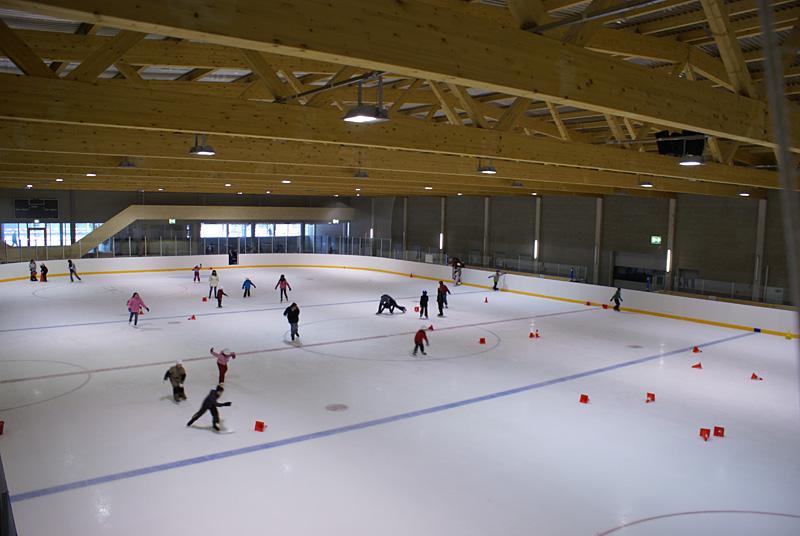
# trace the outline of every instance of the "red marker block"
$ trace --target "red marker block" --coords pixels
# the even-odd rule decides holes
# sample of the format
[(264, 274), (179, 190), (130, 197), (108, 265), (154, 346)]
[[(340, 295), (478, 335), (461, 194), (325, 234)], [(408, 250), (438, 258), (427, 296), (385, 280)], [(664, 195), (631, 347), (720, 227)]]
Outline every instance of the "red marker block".
[(255, 422), (254, 431), (259, 432), (264, 432), (266, 426), (264, 422), (262, 421), (256, 420)]
[(608, 304), (602, 304), (602, 308), (604, 309), (608, 309)]
[(693, 364), (691, 368), (698, 369), (702, 369), (702, 365), (701, 362), (697, 362), (699, 363)]
[(655, 394), (650, 392), (647, 392), (646, 395), (646, 403), (655, 402)]
[(206, 297), (202, 297), (202, 302), (207, 302), (208, 300), (208, 298)]
[(539, 332), (538, 329), (535, 331), (534, 338), (540, 338)]
[(724, 427), (714, 426), (713, 433), (714, 437), (725, 437), (725, 432)]
[(433, 325), (429, 325), (427, 329), (430, 331), (433, 331), (434, 330), (434, 326)]
[(699, 436), (705, 440), (703, 441), (708, 441), (708, 440), (710, 436), (710, 430), (707, 428), (700, 428), (700, 431)]
[(697, 345), (692, 348), (692, 352), (695, 353), (700, 353), (702, 352)]
[(414, 308), (414, 312), (419, 312), (419, 306), (415, 306)]
[(586, 301), (585, 304), (587, 306), (591, 306), (591, 302), (590, 301)]
[(581, 394), (579, 400), (580, 403), (587, 404), (589, 401), (589, 396), (585, 394)]
[(536, 338), (536, 336), (532, 330), (530, 333), (529, 331), (529, 338)]
[(486, 344), (486, 339), (482, 337), (482, 338), (479, 339), (479, 344), (483, 345)]

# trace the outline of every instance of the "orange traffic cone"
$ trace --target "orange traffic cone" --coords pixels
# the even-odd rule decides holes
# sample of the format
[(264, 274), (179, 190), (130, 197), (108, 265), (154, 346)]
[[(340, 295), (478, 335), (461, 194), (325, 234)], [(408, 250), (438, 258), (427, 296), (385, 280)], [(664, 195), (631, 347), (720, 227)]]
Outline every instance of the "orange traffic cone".
[(259, 420), (255, 421), (254, 431), (259, 432), (264, 432), (266, 426), (264, 422)]
[(189, 316), (189, 320), (196, 320), (196, 316), (194, 314), (192, 315), (191, 316), (190, 318)]
[(650, 392), (647, 392), (646, 395), (646, 403), (655, 402), (655, 394)]
[(589, 396), (585, 394), (581, 394), (579, 400), (580, 403), (587, 404), (589, 401)]
[(753, 380), (763, 381), (763, 378), (759, 376), (754, 372), (753, 372), (750, 379)]
[(585, 304), (587, 306), (591, 306), (591, 302), (590, 301), (586, 301)]
[(530, 331), (529, 334), (529, 338), (536, 338), (536, 337), (533, 331)]
[(427, 329), (430, 331), (433, 331), (434, 330), (434, 326), (433, 325), (429, 325)]
[(708, 441), (708, 440), (710, 436), (710, 430), (707, 428), (700, 428), (700, 431), (699, 436), (705, 440), (703, 441)]
[(701, 362), (699, 362), (692, 365), (691, 368), (698, 369), (702, 369), (702, 365)]
[(208, 298), (206, 297), (202, 297), (202, 302), (207, 302), (208, 300)]
[(714, 426), (713, 433), (714, 437), (725, 437), (725, 431), (724, 427), (716, 426)]
[(694, 346), (692, 349), (692, 353), (701, 353), (702, 351), (698, 346)]
[(488, 303), (488, 297), (485, 297), (484, 302), (484, 303)]

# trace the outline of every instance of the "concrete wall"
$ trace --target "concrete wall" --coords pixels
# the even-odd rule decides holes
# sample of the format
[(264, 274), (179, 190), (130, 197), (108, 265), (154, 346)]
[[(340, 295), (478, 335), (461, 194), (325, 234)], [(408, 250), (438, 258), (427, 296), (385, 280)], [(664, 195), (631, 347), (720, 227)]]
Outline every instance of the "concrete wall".
[[(95, 259), (81, 259), (77, 265), (81, 273), (89, 276), (94, 272), (104, 272), (140, 270), (189, 270), (197, 263), (222, 270), (222, 279), (228, 268), (232, 270), (262, 266), (327, 266), (340, 269), (369, 269), (395, 273), (400, 276), (424, 277), (431, 280), (448, 279), (451, 269), (446, 266), (361, 256), (297, 254), (242, 254), (239, 266), (227, 267), (227, 256), (163, 257)], [(624, 309), (629, 311), (697, 321), (752, 331), (755, 327), (778, 334), (795, 333), (797, 312), (629, 290), (623, 293)], [(501, 279), (500, 287), (506, 291), (572, 302), (581, 308), (587, 301), (596, 306), (607, 303), (610, 295), (607, 287), (519, 275), (508, 274)], [(13, 263), (0, 266), (0, 283), (16, 278), (24, 281), (28, 274), (27, 263)], [(485, 270), (464, 269), (463, 280), (466, 285), (488, 289)], [(52, 264), (51, 277), (66, 276), (66, 263)]]
[(589, 197), (547, 196), (542, 199), (542, 224), (540, 248), (540, 261), (582, 265), (591, 268), (593, 263), (596, 207), (595, 198)]

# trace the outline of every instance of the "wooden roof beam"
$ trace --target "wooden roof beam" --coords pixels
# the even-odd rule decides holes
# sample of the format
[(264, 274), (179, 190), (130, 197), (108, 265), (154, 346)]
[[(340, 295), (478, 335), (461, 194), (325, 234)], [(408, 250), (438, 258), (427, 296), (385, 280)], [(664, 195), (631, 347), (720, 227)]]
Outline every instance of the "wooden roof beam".
[(31, 76), (36, 76), (48, 78), (57, 78), (56, 73), (47, 66), (19, 36), (0, 19), (0, 50), (25, 74)]
[(91, 81), (95, 79), (114, 63), (118, 60), (131, 48), (144, 39), (147, 34), (126, 30), (121, 31), (107, 43), (99, 47), (81, 62), (78, 67), (69, 73), (65, 79), (72, 80)]

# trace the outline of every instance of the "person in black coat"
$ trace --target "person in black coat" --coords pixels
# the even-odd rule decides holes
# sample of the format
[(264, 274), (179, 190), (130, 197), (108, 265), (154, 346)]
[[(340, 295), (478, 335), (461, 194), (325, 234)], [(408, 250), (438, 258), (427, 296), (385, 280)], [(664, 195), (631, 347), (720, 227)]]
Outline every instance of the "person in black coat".
[(210, 411), (212, 416), (212, 426), (216, 431), (220, 431), (219, 424), (219, 413), (217, 408), (226, 406), (229, 407), (233, 404), (230, 402), (219, 403), (218, 401), (225, 389), (219, 385), (215, 389), (211, 390), (204, 400), (200, 409), (197, 413), (195, 413), (186, 426), (190, 426), (208, 411)]
[(290, 325), (291, 333), (291, 340), (294, 341), (295, 337), (299, 338), (298, 326), (300, 310), (296, 303), (292, 303), (289, 307), (286, 308), (283, 314), (287, 319)]
[(610, 301), (613, 301), (615, 305), (614, 306), (614, 310), (619, 312), (620, 310), (620, 303), (623, 301), (621, 297), (621, 288), (618, 288), (615, 293), (612, 297)]
[(396, 301), (390, 296), (387, 293), (381, 296), (378, 310), (376, 314), (381, 314), (385, 308), (386, 309), (390, 310), (390, 314), (393, 314), (394, 309), (396, 308), (400, 310), (404, 313), (406, 312), (406, 308), (398, 305)]
[(424, 313), (426, 320), (428, 317), (428, 304), (429, 298), (427, 294), (427, 291), (423, 291), (420, 300), (420, 318), (422, 318)]
[(40, 278), (40, 282), (47, 282), (47, 275), (49, 271), (45, 264), (42, 263), (40, 266), (40, 272), (41, 276)]

